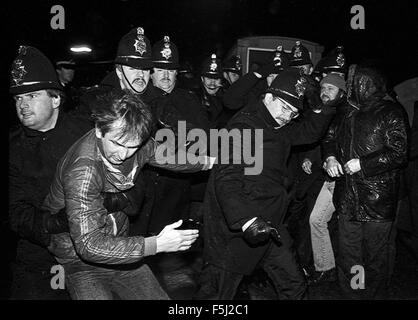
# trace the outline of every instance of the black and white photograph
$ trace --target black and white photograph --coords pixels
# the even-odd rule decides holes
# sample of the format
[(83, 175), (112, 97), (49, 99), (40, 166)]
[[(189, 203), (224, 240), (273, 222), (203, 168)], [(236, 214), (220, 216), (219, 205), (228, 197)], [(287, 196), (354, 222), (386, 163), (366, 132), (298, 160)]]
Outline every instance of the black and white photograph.
[(41, 0), (26, 2), (18, 0), (2, 3), (3, 47), (2, 97), (7, 111), (3, 133), (8, 142), (7, 170), (2, 170), (8, 187), (4, 194), (0, 233), (2, 248), (0, 300), (123, 300), (160, 301), (159, 314), (178, 319), (196, 318), (219, 319), (254, 317), (259, 300), (281, 302), (290, 300), (369, 301), (418, 300), (418, 1), (285, 0), (134, 0), (86, 1)]

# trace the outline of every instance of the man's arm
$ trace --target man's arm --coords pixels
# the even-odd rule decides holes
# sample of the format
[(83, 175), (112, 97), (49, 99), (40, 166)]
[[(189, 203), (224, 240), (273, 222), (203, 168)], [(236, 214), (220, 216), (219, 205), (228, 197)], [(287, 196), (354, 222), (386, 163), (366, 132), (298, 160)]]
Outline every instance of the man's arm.
[[(164, 137), (168, 137), (167, 141), (161, 144), (152, 139), (150, 139), (141, 151), (146, 157), (149, 164), (153, 166), (173, 171), (190, 172), (194, 172), (211, 169), (215, 159), (204, 155), (197, 155), (186, 150), (186, 146), (182, 145), (176, 151), (176, 143), (178, 140), (171, 136), (171, 130), (167, 129), (157, 131), (156, 138), (162, 142)], [(206, 142), (202, 139), (195, 143), (201, 144), (201, 148), (198, 150), (206, 150)]]
[(240, 109), (248, 103), (250, 91), (261, 81), (262, 77), (257, 77), (252, 71), (243, 76), (234, 83), (228, 88), (223, 96), (223, 102), (225, 106), (229, 109), (234, 110)]
[(330, 122), (333, 118), (333, 114), (326, 113), (322, 110), (312, 111), (314, 110), (307, 110), (304, 114), (304, 118), (299, 122), (294, 123), (284, 127), (283, 128), (284, 131), (287, 131), (286, 135), (289, 139), (292, 145), (299, 145), (315, 143), (322, 138), (326, 131)]
[[(63, 193), (69, 223), (70, 235), (74, 243), (75, 249), (80, 256), (87, 261), (95, 263), (116, 264), (124, 264), (136, 262), (146, 256), (156, 254), (156, 237), (145, 238), (141, 237), (127, 237), (117, 236), (114, 234), (116, 223), (112, 222), (112, 216), (108, 214), (103, 205), (103, 198), (101, 194), (103, 183), (97, 168), (90, 160), (83, 159), (65, 175), (62, 177)], [(55, 180), (50, 192), (45, 201), (46, 208), (51, 199), (61, 195), (55, 194), (60, 190), (56, 187), (58, 178), (56, 175)]]
[(381, 135), (384, 141), (384, 147), (381, 149), (364, 156), (360, 157), (360, 167), (366, 176), (373, 176), (398, 168), (407, 163), (407, 150), (408, 146), (407, 129), (407, 124), (404, 117), (400, 111), (400, 109), (393, 109), (385, 115)]
[(15, 165), (14, 163), (9, 163), (9, 227), (20, 236), (40, 246), (47, 247), (50, 241), (50, 233), (47, 227), (47, 219), (51, 216), (49, 212), (42, 210), (34, 205), (34, 203), (28, 199), (28, 196), (25, 191), (26, 190), (23, 175)]

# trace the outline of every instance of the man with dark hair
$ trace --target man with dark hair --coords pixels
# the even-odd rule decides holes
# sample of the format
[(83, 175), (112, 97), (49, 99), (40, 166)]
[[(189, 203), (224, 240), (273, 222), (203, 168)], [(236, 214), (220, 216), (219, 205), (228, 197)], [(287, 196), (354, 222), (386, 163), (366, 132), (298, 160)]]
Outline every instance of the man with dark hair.
[(55, 216), (40, 208), (47, 193), (55, 172), (58, 161), (75, 141), (91, 128), (88, 124), (74, 119), (60, 110), (65, 96), (52, 64), (47, 57), (36, 48), (28, 46), (20, 46), (18, 55), (13, 63), (12, 69), (10, 91), (15, 101), (17, 115), (21, 124), (19, 128), (10, 134), (9, 147), (9, 221), (11, 229), (16, 232), (19, 237), (16, 260), (13, 270), (13, 278), (12, 299), (64, 299), (69, 298), (64, 290), (53, 290), (50, 283), (51, 279), (51, 267), (56, 264), (53, 258), (46, 249), (50, 242), (51, 234), (63, 232), (68, 229), (66, 216), (64, 210), (59, 211)]
[[(349, 69), (347, 84), (348, 100), (352, 108), (348, 109), (341, 121), (336, 127), (331, 126), (324, 140), (324, 157), (326, 161), (326, 168), (329, 175), (337, 178), (334, 193), (336, 209), (339, 215), (339, 239), (337, 263), (338, 278), (342, 292), (345, 298), (357, 299), (361, 298), (374, 299), (384, 298), (391, 274), (394, 260), (394, 248), (395, 230), (394, 223), (398, 197), (400, 170), (407, 161), (407, 121), (402, 107), (389, 98), (386, 93), (386, 84), (383, 76), (375, 68), (352, 65)], [(356, 281), (357, 286), (353, 286), (353, 270), (359, 272), (360, 283)]]
[[(246, 106), (229, 122), (227, 128), (243, 133), (248, 129), (252, 134), (251, 138), (233, 142), (229, 149), (229, 161), (220, 163), (212, 170), (208, 185), (203, 209), (204, 219), (204, 254), (205, 264), (199, 282), (200, 286), (196, 297), (200, 299), (233, 299), (237, 289), (244, 275), (251, 275), (257, 266), (262, 267), (268, 274), (280, 299), (303, 299), (306, 293), (306, 283), (303, 272), (297, 262), (290, 235), (283, 223), (289, 200), (288, 190), (287, 161), (292, 145), (311, 143), (319, 139), (324, 132), (330, 119), (326, 107), (308, 111), (304, 120), (297, 123), (293, 122), (302, 108), (302, 98), (305, 92), (306, 81), (297, 70), (288, 70), (278, 75), (266, 92), (263, 98)], [(245, 153), (261, 150), (262, 171), (258, 174), (246, 176), (246, 164), (233, 161), (234, 153), (239, 151)], [(255, 134), (257, 128), (263, 132), (262, 141), (257, 141)]]
[[(198, 237), (198, 230), (176, 230), (182, 224), (181, 220), (167, 226), (156, 236), (147, 237), (137, 236), (128, 237), (128, 217), (123, 205), (113, 204), (112, 208), (104, 204), (109, 193), (118, 195), (132, 188), (139, 173), (146, 163), (171, 170), (189, 172), (207, 169), (206, 158), (202, 155), (194, 165), (187, 163), (182, 165), (172, 161), (177, 156), (164, 146), (157, 143), (151, 137), (153, 120), (150, 111), (138, 96), (130, 93), (121, 92), (108, 94), (100, 98), (100, 103), (91, 111), (96, 127), (75, 143), (60, 161), (49, 193), (44, 201), (44, 209), (55, 214), (65, 207), (69, 223), (69, 231), (53, 236), (49, 248), (64, 268), (67, 288), (73, 299), (112, 299), (113, 292), (123, 299), (168, 299), (167, 295), (148, 266), (142, 262), (142, 258), (161, 252), (171, 252), (187, 250)], [(122, 202), (119, 197), (115, 202)]]

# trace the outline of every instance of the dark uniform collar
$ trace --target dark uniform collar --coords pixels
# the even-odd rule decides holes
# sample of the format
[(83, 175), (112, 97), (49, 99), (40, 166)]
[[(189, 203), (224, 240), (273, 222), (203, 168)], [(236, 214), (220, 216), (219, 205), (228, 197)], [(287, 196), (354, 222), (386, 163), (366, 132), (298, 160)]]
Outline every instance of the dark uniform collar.
[(65, 117), (63, 112), (59, 111), (59, 112), (56, 124), (55, 124), (54, 128), (51, 129), (47, 131), (40, 131), (32, 129), (29, 128), (24, 126), (21, 124), (24, 134), (29, 137), (33, 137), (49, 135), (53, 130), (63, 125), (63, 118)]

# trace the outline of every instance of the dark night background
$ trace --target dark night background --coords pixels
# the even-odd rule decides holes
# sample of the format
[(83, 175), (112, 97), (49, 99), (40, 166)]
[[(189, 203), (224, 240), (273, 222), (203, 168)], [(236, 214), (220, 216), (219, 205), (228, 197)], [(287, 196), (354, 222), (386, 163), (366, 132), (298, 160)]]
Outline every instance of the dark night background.
[[(9, 100), (8, 87), (10, 66), (17, 53), (18, 45), (25, 44), (37, 47), (51, 59), (61, 54), (73, 44), (84, 43), (89, 44), (94, 51), (90, 58), (78, 62), (112, 60), (115, 55), (119, 39), (134, 27), (142, 26), (152, 44), (167, 34), (180, 50), (180, 60), (189, 59), (198, 70), (201, 60), (214, 51), (223, 58), (235, 44), (238, 38), (250, 36), (281, 36), (298, 38), (319, 43), (325, 48), (324, 55), (338, 45), (343, 45), (348, 63), (358, 63), (366, 60), (371, 61), (381, 67), (387, 74), (390, 87), (418, 75), (418, 0), (367, 1), (363, 0), (347, 1), (252, 0), (117, 0), (109, 1), (87, 0), (83, 1), (41, 0), (28, 2), (16, 1), (1, 2), (3, 69), (1, 79), (5, 84), (0, 94), (4, 101), (8, 101), (9, 120), (16, 113)], [(365, 10), (365, 30), (352, 30), (349, 22), (353, 16), (350, 12), (352, 5), (362, 5)], [(62, 5), (65, 10), (65, 30), (53, 30), (50, 26), (51, 18), (55, 15), (50, 13), (52, 5)], [(97, 70), (95, 74), (82, 77), (78, 73), (75, 80), (84, 85), (94, 85), (94, 80), (99, 82), (104, 70)], [(7, 235), (3, 234), (1, 241), (7, 245)], [(8, 126), (3, 126), (2, 130), (7, 135)]]
[[(152, 44), (169, 34), (172, 41), (177, 44), (180, 52), (180, 60), (189, 60), (197, 71), (202, 60), (213, 51), (223, 58), (236, 43), (237, 38), (252, 36), (281, 36), (298, 38), (319, 43), (325, 48), (323, 55), (338, 45), (343, 45), (348, 63), (370, 62), (382, 68), (388, 76), (389, 88), (418, 74), (418, 22), (418, 2), (414, 0), (369, 1), (361, 0), (324, 1), (278, 0), (163, 0), (156, 1), (146, 0), (117, 0), (109, 1), (87, 0), (83, 1), (43, 0), (28, 2), (7, 0), (6, 4), (2, 4), (3, 39), (7, 39), (5, 48), (4, 71), (0, 73), (6, 89), (9, 78), (10, 66), (20, 45), (25, 44), (37, 47), (51, 59), (58, 57), (73, 44), (84, 43), (88, 44), (95, 50), (87, 58), (77, 60), (81, 63), (89, 61), (111, 61), (115, 56), (118, 43), (121, 37), (135, 27), (142, 26)], [(89, 86), (98, 83), (112, 66), (108, 64), (95, 65), (94, 70), (86, 68), (84, 63), (84, 67), (79, 69), (74, 80), (74, 85)], [(350, 11), (351, 7), (359, 4), (365, 8), (365, 30), (353, 30), (349, 24), (353, 16)], [(53, 16), (50, 9), (54, 5), (62, 5), (65, 10), (65, 30), (53, 30), (49, 24)], [(15, 108), (9, 108), (9, 123), (15, 122)], [(10, 101), (7, 90), (2, 90), (3, 101)]]
[[(179, 48), (181, 60), (188, 59), (197, 66), (204, 57), (214, 51), (223, 57), (240, 37), (263, 35), (295, 37), (319, 43), (325, 47), (325, 53), (338, 45), (344, 45), (348, 62), (359, 62), (365, 59), (372, 59), (386, 70), (391, 81), (395, 84), (417, 75), (418, 4), (416, 0), (368, 1), (341, 1), (259, 0), (255, 1), (245, 0), (161, 0), (157, 1), (127, 0), (99, 1), (95, 0), (77, 1), (50, 0), (26, 2), (17, 0), (9, 3), (3, 10), (6, 33), (10, 39), (7, 49), (7, 63), (10, 64), (16, 54), (18, 46), (23, 43), (36, 46), (51, 58), (74, 43), (89, 43), (94, 49), (93, 60), (109, 60), (114, 58), (119, 39), (133, 27), (142, 26), (151, 43), (158, 41), (165, 35), (169, 35)], [(65, 10), (65, 30), (52, 30), (49, 22), (53, 16), (50, 12), (52, 5), (61, 4)], [(349, 22), (353, 16), (350, 12), (351, 6), (361, 4), (365, 10), (365, 30), (352, 30)]]

